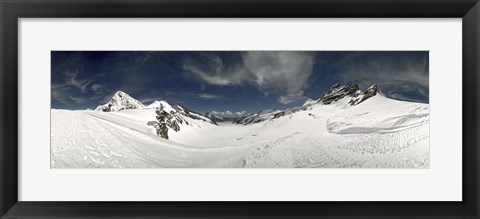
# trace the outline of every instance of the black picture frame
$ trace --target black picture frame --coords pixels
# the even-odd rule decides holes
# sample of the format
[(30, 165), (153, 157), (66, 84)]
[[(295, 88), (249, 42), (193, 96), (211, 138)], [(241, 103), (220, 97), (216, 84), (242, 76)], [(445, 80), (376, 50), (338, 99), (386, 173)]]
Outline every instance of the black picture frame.
[[(0, 169), (0, 214), (2, 218), (87, 218), (110, 218), (114, 217), (129, 218), (188, 218), (192, 217), (215, 218), (299, 218), (303, 217), (318, 218), (479, 218), (479, 128), (479, 98), (480, 6), (477, 0), (289, 0), (141, 0), (96, 1), (92, 0), (0, 0), (1, 29), (0, 48), (1, 53), (0, 126)], [(463, 56), (462, 71), (463, 153), (462, 191), (463, 201), (459, 202), (30, 202), (18, 201), (18, 71), (18, 18), (70, 18), (72, 17), (104, 18), (163, 17), (206, 17), (217, 18), (238, 17), (279, 18), (308, 17), (390, 18), (394, 17), (421, 18), (462, 18)]]

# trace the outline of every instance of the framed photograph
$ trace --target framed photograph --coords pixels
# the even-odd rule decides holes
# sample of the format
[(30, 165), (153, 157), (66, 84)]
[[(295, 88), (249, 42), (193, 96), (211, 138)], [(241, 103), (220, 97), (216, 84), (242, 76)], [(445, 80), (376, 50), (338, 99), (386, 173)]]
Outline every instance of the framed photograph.
[(479, 36), (480, 6), (476, 0), (352, 1), (313, 0), (307, 1), (276, 0), (272, 1), (174, 1), (152, 0), (92, 1), (88, 0), (36, 1), (7, 1), (1, 1), (1, 131), (0, 214), (2, 218), (84, 218), (193, 218), (197, 217), (248, 218), (444, 218), (479, 218), (479, 150), (478, 146)]
[(51, 168), (430, 168), (429, 135), (429, 51), (51, 51), (51, 137), (50, 142)]

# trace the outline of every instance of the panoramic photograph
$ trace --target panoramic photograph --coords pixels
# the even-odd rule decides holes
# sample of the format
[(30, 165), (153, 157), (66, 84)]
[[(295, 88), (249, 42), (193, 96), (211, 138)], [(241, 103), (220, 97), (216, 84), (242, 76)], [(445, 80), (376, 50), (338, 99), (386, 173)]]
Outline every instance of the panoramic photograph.
[(51, 51), (51, 129), (50, 162), (51, 168), (430, 168), (429, 109), (429, 51)]

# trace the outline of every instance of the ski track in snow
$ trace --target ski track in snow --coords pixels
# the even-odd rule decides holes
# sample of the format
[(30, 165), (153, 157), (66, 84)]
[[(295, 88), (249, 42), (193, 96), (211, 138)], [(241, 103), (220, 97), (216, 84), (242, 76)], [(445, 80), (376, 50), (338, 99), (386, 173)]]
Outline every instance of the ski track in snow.
[[(197, 167), (210, 168), (214, 167), (281, 168), (429, 168), (429, 124), (428, 105), (390, 100), (383, 98), (373, 98), (353, 108), (340, 108), (342, 103), (314, 106), (305, 111), (301, 111), (272, 120), (252, 125), (215, 125), (189, 120), (190, 125), (183, 125), (180, 132), (169, 131), (172, 140), (167, 140), (155, 135), (155, 130), (145, 123), (155, 118), (154, 110), (129, 110), (112, 113), (85, 111), (52, 110), (51, 159), (51, 168), (110, 168)], [(381, 107), (382, 103), (386, 109), (382, 111), (372, 110), (371, 106)], [(368, 101), (372, 103), (369, 109)]]

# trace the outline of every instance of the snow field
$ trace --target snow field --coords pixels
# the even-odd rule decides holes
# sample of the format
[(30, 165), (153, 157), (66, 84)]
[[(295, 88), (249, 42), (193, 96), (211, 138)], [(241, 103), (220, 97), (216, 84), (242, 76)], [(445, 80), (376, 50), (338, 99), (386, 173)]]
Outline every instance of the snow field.
[(208, 168), (226, 167), (273, 168), (429, 168), (429, 104), (423, 104), (392, 100), (379, 94), (356, 106), (348, 106), (346, 98), (329, 105), (313, 104), (304, 111), (300, 111), (274, 119), (247, 125), (238, 125), (220, 122), (218, 126), (204, 121), (186, 118), (189, 124), (182, 124), (179, 132), (169, 131), (170, 140), (156, 136), (154, 127), (147, 126), (147, 121), (155, 121), (155, 109), (132, 109), (114, 112), (52, 110), (51, 163), (52, 168), (158, 168), (162, 167), (183, 168), (187, 167)]

